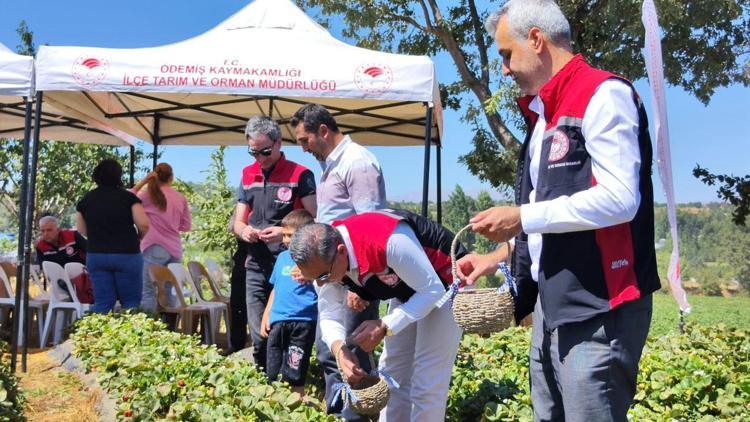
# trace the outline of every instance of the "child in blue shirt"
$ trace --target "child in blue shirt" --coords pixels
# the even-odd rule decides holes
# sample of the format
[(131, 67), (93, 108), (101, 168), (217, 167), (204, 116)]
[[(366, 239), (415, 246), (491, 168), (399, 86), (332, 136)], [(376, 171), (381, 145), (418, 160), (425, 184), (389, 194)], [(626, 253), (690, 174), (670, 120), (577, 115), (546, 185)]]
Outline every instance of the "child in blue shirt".
[[(292, 272), (297, 268), (289, 252), (285, 250), (279, 254), (269, 281), (273, 285), (261, 324), (261, 335), (268, 338), (266, 372), (269, 380), (274, 381), (281, 375), (281, 379), (289, 384), (293, 390), (303, 395), (312, 347), (315, 341), (317, 318), (317, 295), (312, 283), (297, 280)], [(305, 209), (298, 209), (285, 216), (281, 223), (283, 234), (283, 242), (288, 245), (295, 230), (304, 225), (314, 223), (313, 217)]]

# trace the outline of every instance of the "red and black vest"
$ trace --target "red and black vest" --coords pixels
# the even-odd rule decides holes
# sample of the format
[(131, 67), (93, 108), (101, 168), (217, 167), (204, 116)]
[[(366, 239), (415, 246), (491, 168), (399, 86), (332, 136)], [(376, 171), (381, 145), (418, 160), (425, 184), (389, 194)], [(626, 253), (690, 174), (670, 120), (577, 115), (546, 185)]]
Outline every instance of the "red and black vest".
[[(247, 223), (256, 228), (261, 230), (268, 227), (280, 225), (281, 220), (292, 211), (303, 207), (299, 190), (300, 176), (305, 172), (309, 172), (308, 168), (288, 160), (282, 155), (266, 178), (258, 162), (244, 168), (242, 172), (241, 187), (251, 210)], [(255, 262), (267, 261), (269, 254), (276, 257), (281, 249), (281, 244), (268, 245), (263, 242), (256, 242), (249, 245), (249, 255)]]
[[(347, 230), (357, 262), (359, 273), (358, 284), (345, 277), (344, 282), (350, 289), (366, 300), (398, 298), (401, 302), (405, 302), (414, 294), (414, 290), (405, 283), (399, 277), (387, 264), (386, 249), (388, 240), (399, 222), (404, 222), (411, 227), (430, 262), (446, 288), (452, 283), (450, 249), (454, 234), (449, 230), (429, 219), (405, 210), (380, 210), (351, 216), (343, 220), (334, 222), (333, 227), (343, 225)], [(460, 242), (457, 248), (457, 258), (464, 256), (467, 252)]]
[[(523, 233), (516, 238), (513, 266), (513, 271), (519, 286), (519, 297), (516, 306), (516, 318), (520, 319), (532, 311), (538, 293), (544, 310), (546, 323), (552, 330), (565, 323), (587, 320), (596, 315), (607, 312), (625, 302), (637, 299), (660, 288), (654, 246), (653, 189), (651, 181), (652, 161), (652, 149), (645, 110), (633, 88), (633, 98), (639, 113), (639, 145), (641, 160), (639, 175), (640, 204), (633, 221), (595, 230), (564, 233), (544, 234), (539, 266), (539, 284), (533, 281), (530, 271), (531, 261), (527, 245), (527, 236)], [(538, 180), (533, 188), (530, 178), (530, 161), (528, 146), (538, 116), (528, 108), (532, 95), (518, 100), (528, 127), (527, 137), (520, 151), (515, 189), (517, 205), (529, 203), (529, 194), (534, 187), (536, 201), (546, 201), (585, 190), (597, 184), (591, 169), (591, 160), (582, 131), (583, 117), (590, 101), (600, 84), (609, 79), (617, 78), (632, 86), (629, 82), (611, 73), (590, 67), (579, 54), (578, 54), (541, 88), (538, 95), (544, 104), (546, 125), (541, 150)]]
[(43, 240), (38, 241), (36, 245), (37, 260), (40, 266), (42, 261), (51, 261), (63, 266), (68, 263), (76, 262), (86, 264), (86, 240), (76, 231), (72, 230), (60, 229), (58, 235), (57, 246), (51, 244)]

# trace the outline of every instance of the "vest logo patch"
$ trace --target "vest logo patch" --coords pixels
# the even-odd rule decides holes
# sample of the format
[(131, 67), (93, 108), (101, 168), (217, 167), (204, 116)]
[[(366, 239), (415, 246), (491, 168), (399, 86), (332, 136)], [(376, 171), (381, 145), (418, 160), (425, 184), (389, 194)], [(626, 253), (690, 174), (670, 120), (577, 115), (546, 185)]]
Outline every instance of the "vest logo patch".
[(287, 202), (291, 200), (292, 196), (292, 189), (288, 187), (279, 187), (277, 191), (277, 198), (281, 201)]
[(548, 159), (549, 162), (554, 162), (558, 161), (562, 159), (566, 156), (569, 151), (570, 145), (570, 141), (567, 135), (561, 130), (557, 129), (553, 136)]
[(612, 261), (611, 265), (611, 269), (614, 270), (626, 267), (629, 265), (629, 261), (626, 259), (620, 259)]
[(388, 273), (377, 274), (378, 279), (385, 284), (390, 287), (394, 286), (399, 282), (399, 278), (397, 274), (392, 272), (388, 272)]
[(68, 256), (72, 256), (73, 255), (75, 251), (73, 247), (71, 246), (69, 246), (65, 248), (65, 251)]

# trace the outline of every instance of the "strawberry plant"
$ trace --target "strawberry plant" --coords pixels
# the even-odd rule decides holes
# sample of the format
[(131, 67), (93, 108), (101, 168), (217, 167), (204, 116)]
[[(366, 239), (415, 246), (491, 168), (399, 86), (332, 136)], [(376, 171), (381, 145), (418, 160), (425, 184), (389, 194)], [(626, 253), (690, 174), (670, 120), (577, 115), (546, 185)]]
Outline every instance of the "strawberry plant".
[(222, 357), (214, 346), (200, 345), (198, 338), (167, 331), (165, 325), (142, 314), (122, 314), (118, 315), (91, 315), (79, 321), (73, 336), (74, 352), (84, 363), (88, 371), (96, 368), (98, 382), (113, 396), (119, 398), (117, 405), (118, 419), (131, 421), (172, 420), (203, 421), (258, 420), (312, 421), (334, 420), (318, 409), (306, 406), (300, 396), (281, 383), (268, 384), (265, 375), (247, 361)]
[(7, 350), (7, 344), (0, 340), (0, 421), (22, 421), (26, 420), (23, 413), (25, 401), (23, 395), (19, 389), (18, 384), (18, 380), (15, 375), (10, 369), (9, 355), (5, 354)]

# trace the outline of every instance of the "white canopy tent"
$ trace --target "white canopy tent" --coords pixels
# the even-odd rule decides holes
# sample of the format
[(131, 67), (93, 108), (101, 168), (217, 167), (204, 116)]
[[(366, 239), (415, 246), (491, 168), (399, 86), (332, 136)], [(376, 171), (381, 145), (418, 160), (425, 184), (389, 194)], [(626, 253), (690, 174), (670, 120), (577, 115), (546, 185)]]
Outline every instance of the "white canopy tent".
[(245, 145), (243, 130), (248, 116), (267, 114), (282, 124), (284, 141), (295, 142), (287, 121), (302, 104), (316, 101), (331, 110), (343, 132), (354, 135), (359, 144), (391, 146), (425, 145), (425, 170), (423, 210), (426, 214), (430, 145), (436, 145), (439, 163), (439, 142), (442, 131), (442, 110), (434, 63), (427, 57), (392, 54), (355, 47), (337, 40), (289, 0), (256, 0), (206, 33), (178, 43), (150, 48), (116, 49), (107, 48), (42, 46), (36, 58), (36, 89), (44, 92), (45, 101), (54, 106), (75, 109), (94, 119), (103, 120), (127, 133), (154, 145), (155, 150), (160, 145)]
[[(24, 138), (21, 188), (19, 209), (18, 266), (16, 292), (13, 325), (13, 337), (11, 367), (15, 370), (17, 347), (20, 340), (23, 344), (23, 369), (25, 370), (27, 345), (25, 339), (28, 332), (28, 321), (21, 315), (28, 315), (28, 283), (32, 220), (39, 138), (131, 147), (131, 170), (133, 166), (133, 145), (138, 141), (135, 137), (108, 125), (103, 120), (84, 115), (74, 109), (62, 104), (58, 106), (46, 106), (42, 112), (41, 96), (34, 97), (33, 88), (33, 57), (16, 54), (0, 43), (0, 138)], [(34, 121), (34, 133), (31, 137), (32, 117)], [(19, 331), (22, 319), (24, 327), (20, 336)]]

